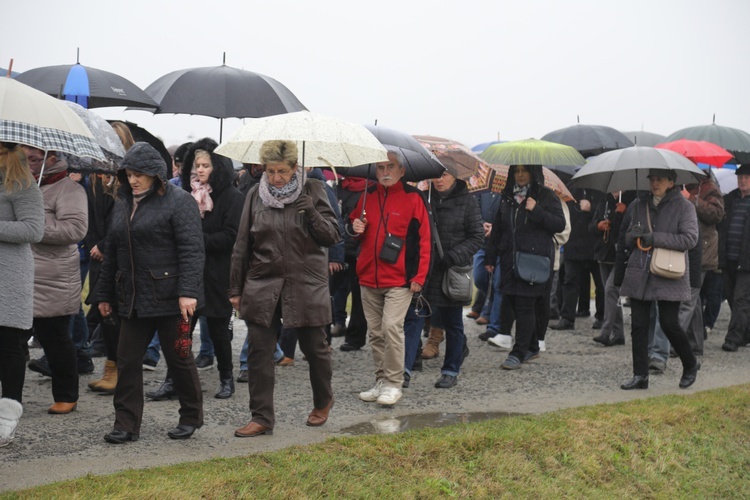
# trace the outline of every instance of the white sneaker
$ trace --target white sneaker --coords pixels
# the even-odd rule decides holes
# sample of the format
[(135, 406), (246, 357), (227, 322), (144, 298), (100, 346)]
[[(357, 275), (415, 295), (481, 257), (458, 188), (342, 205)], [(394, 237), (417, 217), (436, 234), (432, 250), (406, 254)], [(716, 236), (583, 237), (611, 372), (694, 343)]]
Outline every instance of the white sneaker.
[(546, 350), (546, 348), (545, 341), (538, 341), (539, 348), (541, 352), (545, 352)]
[(377, 403), (383, 405), (394, 405), (399, 401), (403, 394), (401, 390), (397, 388), (391, 387), (382, 387), (381, 393), (377, 399)]
[(383, 380), (378, 380), (373, 388), (369, 390), (359, 393), (359, 398), (364, 401), (369, 402), (374, 402), (378, 399), (381, 394), (383, 390)]
[(512, 336), (510, 335), (498, 334), (488, 340), (488, 344), (489, 343), (496, 347), (509, 350), (512, 348)]

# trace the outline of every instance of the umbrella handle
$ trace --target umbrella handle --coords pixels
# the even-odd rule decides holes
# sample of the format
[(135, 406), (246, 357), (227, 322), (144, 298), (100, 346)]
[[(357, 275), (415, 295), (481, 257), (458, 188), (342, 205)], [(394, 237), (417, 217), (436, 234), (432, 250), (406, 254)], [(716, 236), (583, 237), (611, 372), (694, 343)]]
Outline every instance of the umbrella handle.
[(645, 252), (646, 252), (650, 251), (653, 247), (653, 245), (648, 247), (643, 247), (642, 244), (642, 240), (641, 238), (637, 238), (636, 240), (637, 246), (639, 249)]

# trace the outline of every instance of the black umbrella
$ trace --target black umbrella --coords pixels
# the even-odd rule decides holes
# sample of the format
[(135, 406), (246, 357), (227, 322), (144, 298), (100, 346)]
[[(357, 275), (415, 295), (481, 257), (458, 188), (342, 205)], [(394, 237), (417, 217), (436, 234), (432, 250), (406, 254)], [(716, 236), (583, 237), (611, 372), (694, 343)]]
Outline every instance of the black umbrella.
[(727, 150), (734, 155), (736, 162), (740, 164), (746, 164), (750, 163), (750, 134), (742, 130), (725, 126), (720, 126), (713, 123), (708, 125), (689, 127), (677, 131), (667, 137), (663, 142), (669, 142), (681, 139), (686, 139), (709, 142), (717, 145)]
[(635, 145), (640, 146), (653, 147), (664, 142), (665, 142), (666, 137), (663, 135), (655, 133), (643, 131), (631, 131), (622, 133), (629, 138)]
[(633, 142), (627, 137), (616, 129), (607, 126), (579, 124), (550, 132), (540, 139), (567, 145), (573, 147), (584, 157), (594, 156), (609, 151), (634, 146)]
[(307, 110), (291, 91), (275, 79), (264, 75), (232, 67), (223, 64), (219, 66), (192, 68), (174, 71), (161, 77), (149, 85), (145, 90), (159, 104), (154, 113), (192, 114), (220, 118), (220, 143), (223, 135), (223, 118), (256, 118)]
[(16, 77), (17, 80), (54, 97), (65, 99), (77, 103), (86, 108), (92, 108), (122, 106), (135, 106), (156, 107), (157, 103), (145, 92), (126, 78), (110, 72), (76, 63), (75, 65), (64, 65), (40, 67), (23, 72)]
[[(436, 156), (428, 150), (413, 137), (406, 133), (396, 130), (378, 126), (364, 125), (386, 148), (396, 148), (403, 154), (405, 163), (405, 173), (404, 180), (415, 182), (428, 179), (439, 178), (446, 169)], [(376, 179), (374, 167), (370, 164), (346, 169), (346, 175), (353, 177), (364, 177)]]
[(147, 130), (132, 122), (121, 120), (108, 120), (109, 123), (119, 121), (126, 124), (130, 130), (131, 134), (136, 142), (146, 142), (156, 149), (164, 160), (167, 166), (167, 171), (162, 173), (165, 179), (171, 178), (172, 158), (170, 154), (162, 141)]

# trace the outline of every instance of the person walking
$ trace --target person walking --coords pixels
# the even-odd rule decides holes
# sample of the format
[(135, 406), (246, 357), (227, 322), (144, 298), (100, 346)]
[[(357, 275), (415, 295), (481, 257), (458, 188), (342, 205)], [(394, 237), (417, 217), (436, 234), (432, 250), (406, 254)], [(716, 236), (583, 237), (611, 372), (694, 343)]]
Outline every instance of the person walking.
[[(437, 231), (436, 244), (440, 244), (442, 259), (436, 259), (424, 293), (432, 308), (433, 317), (437, 317), (445, 332), (446, 350), (440, 378), (435, 383), (435, 388), (453, 388), (457, 383), (459, 371), (469, 351), (464, 333), (463, 314), (463, 307), (470, 304), (470, 299), (464, 303), (458, 302), (447, 296), (442, 288), (443, 277), (451, 266), (472, 266), (474, 256), (484, 241), (484, 231), (480, 212), (476, 197), (470, 194), (465, 181), (457, 179), (446, 170), (440, 178), (433, 180), (432, 184), (436, 192), (430, 201)], [(406, 366), (411, 367), (411, 360), (407, 357)]]
[[(14, 143), (0, 142), (0, 258), (3, 264), (0, 268), (0, 287), (7, 292), (0, 294), (0, 388), (0, 447), (12, 442), (17, 423), (22, 413), (22, 398), (26, 367), (23, 346), (27, 338), (27, 332), (33, 325), (34, 259), (31, 249), (31, 244), (40, 242), (44, 234), (44, 206), (41, 192), (28, 168), (23, 148)], [(4, 428), (1, 422), (3, 418), (7, 421)]]
[[(657, 302), (660, 325), (682, 362), (683, 373), (679, 383), (680, 388), (687, 388), (695, 382), (700, 364), (694, 355), (684, 330), (680, 324), (678, 314), (681, 302), (690, 300), (690, 272), (686, 272), (680, 279), (673, 279), (656, 275), (650, 271), (650, 263), (653, 256), (652, 248), (662, 248), (686, 252), (698, 244), (698, 223), (695, 208), (675, 187), (676, 172), (666, 169), (650, 169), (648, 175), (651, 192), (646, 196), (631, 203), (626, 212), (618, 245), (614, 284), (620, 287), (620, 296), (630, 297), (633, 368), (633, 377), (621, 385), (622, 390), (647, 389), (649, 384), (648, 334), (652, 303)], [(625, 265), (625, 254), (630, 254)]]
[(260, 157), (266, 169), (257, 185), (251, 188), (246, 198), (231, 260), (229, 298), (240, 317), (246, 321), (249, 339), (248, 372), (249, 406), (252, 418), (246, 426), (234, 430), (237, 437), (252, 437), (272, 433), (275, 425), (274, 391), (275, 379), (274, 353), (277, 341), (277, 333), (283, 317), (284, 327), (296, 328), (300, 347), (308, 362), (313, 398), (313, 409), (308, 416), (307, 426), (320, 426), (326, 422), (333, 404), (331, 353), (326, 338), (325, 326), (331, 323), (332, 312), (328, 281), (329, 271), (327, 249), (341, 240), (338, 220), (329, 202), (323, 182), (305, 177), (304, 168), (299, 165), (296, 143), (289, 141), (266, 141), (261, 145)]
[[(510, 165), (507, 184), (503, 191), (503, 199), (494, 220), (490, 237), (485, 250), (485, 263), (493, 263), (499, 256), (501, 271), (501, 291), (503, 295), (503, 308), (510, 308), (515, 316), (516, 326), (515, 342), (509, 355), (501, 365), (502, 369), (513, 370), (520, 368), (523, 363), (539, 357), (539, 330), (548, 320), (537, 316), (549, 311), (549, 306), (540, 302), (549, 300), (549, 283), (555, 256), (554, 235), (565, 230), (566, 221), (558, 196), (544, 185), (542, 165)], [(516, 252), (522, 252), (536, 256), (539, 261), (547, 258), (547, 280), (531, 283), (520, 276), (516, 260)], [(486, 264), (487, 270), (493, 273), (495, 265)]]
[(144, 404), (142, 362), (145, 350), (158, 329), (168, 368), (180, 399), (179, 422), (167, 435), (172, 439), (188, 439), (203, 423), (203, 403), (200, 382), (191, 351), (189, 321), (197, 309), (203, 306), (204, 240), (198, 206), (189, 194), (180, 188), (166, 182), (166, 164), (159, 153), (147, 143), (137, 142), (126, 153), (117, 172), (120, 185), (107, 238), (105, 255), (96, 292), (100, 312), (105, 319), (114, 314), (118, 314), (121, 324), (117, 356), (118, 380), (114, 395), (115, 421), (113, 430), (103, 438), (114, 445), (139, 439)]

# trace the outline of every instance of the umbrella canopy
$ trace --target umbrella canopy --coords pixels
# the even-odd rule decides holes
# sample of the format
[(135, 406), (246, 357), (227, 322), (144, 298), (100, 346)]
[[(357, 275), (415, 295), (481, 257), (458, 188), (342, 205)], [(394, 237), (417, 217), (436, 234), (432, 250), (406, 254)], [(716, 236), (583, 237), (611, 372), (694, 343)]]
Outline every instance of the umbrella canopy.
[(657, 148), (670, 150), (681, 154), (695, 163), (703, 163), (717, 167), (721, 167), (734, 157), (733, 155), (718, 145), (704, 141), (697, 141), (685, 139), (681, 139), (674, 141), (661, 143), (655, 146)]
[(470, 192), (478, 192), (490, 188), (492, 175), (492, 169), (489, 165), (466, 146), (456, 141), (439, 137), (423, 135), (415, 135), (414, 137), (427, 149), (432, 152), (452, 175), (467, 182)]
[(568, 145), (574, 148), (585, 157), (597, 155), (607, 151), (633, 146), (633, 142), (616, 129), (607, 126), (595, 125), (576, 124), (572, 126), (553, 131), (542, 137), (542, 140)]
[(580, 166), (584, 164), (585, 160), (573, 147), (543, 140), (531, 139), (513, 141), (492, 145), (480, 154), (481, 158), (492, 164), (513, 165), (545, 165)]
[(743, 164), (750, 163), (750, 134), (742, 130), (724, 126), (714, 124), (684, 128), (668, 135), (664, 142), (669, 142), (684, 138), (692, 140), (709, 142), (717, 145), (729, 151), (735, 158), (738, 163)]
[(626, 137), (632, 141), (634, 145), (653, 147), (660, 143), (665, 142), (666, 136), (660, 134), (643, 131), (631, 131), (629, 132), (622, 132)]
[[(377, 138), (382, 145), (397, 149), (403, 154), (405, 163), (405, 173), (404, 180), (414, 182), (441, 177), (446, 168), (433, 153), (428, 150), (412, 136), (404, 132), (379, 126), (364, 125)], [(347, 175), (353, 177), (368, 177), (375, 180), (375, 169), (370, 165), (362, 165), (348, 170)]]
[(574, 188), (588, 188), (598, 190), (606, 193), (620, 191), (647, 189), (649, 185), (648, 174), (649, 169), (665, 169), (675, 171), (677, 175), (676, 184), (688, 184), (698, 182), (705, 178), (706, 174), (692, 162), (683, 156), (670, 150), (647, 147), (634, 146), (601, 154), (592, 158), (573, 176), (570, 186)]
[(89, 158), (84, 158), (72, 156), (66, 158), (70, 167), (75, 170), (84, 170), (108, 173), (115, 173), (120, 160), (125, 156), (125, 150), (117, 134), (108, 122), (102, 117), (94, 112), (90, 111), (75, 103), (68, 101), (63, 101), (63, 103), (76, 113), (86, 125), (91, 132), (96, 142), (100, 146), (105, 157), (106, 161), (93, 160)]
[(737, 176), (735, 170), (727, 169), (711, 169), (711, 172), (715, 178), (720, 188), (721, 192), (725, 195), (738, 188)]
[(107, 120), (108, 123), (121, 122), (127, 126), (135, 142), (146, 142), (157, 150), (170, 171), (168, 172), (163, 172), (165, 179), (171, 178), (171, 173), (172, 157), (163, 142), (146, 129), (132, 122), (121, 120)]
[(480, 154), (490, 146), (492, 145), (501, 143), (507, 141), (501, 141), (497, 140), (499, 141), (492, 141), (478, 144), (471, 148), (472, 151), (477, 154)]
[(262, 163), (259, 156), (261, 145), (268, 140), (285, 140), (296, 141), (300, 152), (305, 155), (299, 161), (305, 167), (350, 167), (363, 164), (387, 161), (387, 154), (385, 149), (375, 137), (364, 126), (307, 111), (302, 111), (251, 120), (241, 128), (229, 139), (221, 144), (214, 152), (244, 163)]
[(53, 151), (94, 158), (103, 161), (105, 158), (100, 147), (96, 142), (91, 132), (82, 120), (62, 102), (11, 78), (3, 77), (0, 81), (0, 141), (18, 143), (32, 146), (47, 151)]
[(62, 65), (41, 67), (26, 71), (17, 76), (16, 79), (49, 95), (75, 102), (86, 108), (122, 106), (137, 106), (156, 107), (157, 103), (145, 92), (127, 79), (114, 73), (76, 63), (75, 65)]

